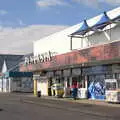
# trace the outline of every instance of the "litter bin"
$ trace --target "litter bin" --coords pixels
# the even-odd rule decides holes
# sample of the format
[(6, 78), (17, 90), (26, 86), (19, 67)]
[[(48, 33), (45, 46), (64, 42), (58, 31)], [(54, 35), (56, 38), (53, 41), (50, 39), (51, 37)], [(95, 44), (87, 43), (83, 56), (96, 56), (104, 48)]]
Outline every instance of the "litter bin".
[(37, 93), (37, 97), (41, 97), (41, 91), (38, 91)]

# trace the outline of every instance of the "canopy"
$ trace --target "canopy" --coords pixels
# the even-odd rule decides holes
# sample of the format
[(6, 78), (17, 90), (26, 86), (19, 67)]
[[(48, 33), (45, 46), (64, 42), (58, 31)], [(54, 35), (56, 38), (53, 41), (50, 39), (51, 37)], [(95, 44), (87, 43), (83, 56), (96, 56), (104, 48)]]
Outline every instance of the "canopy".
[(100, 17), (98, 21), (96, 22), (98, 23), (94, 23), (96, 24), (92, 26), (92, 30), (95, 30), (102, 29), (108, 25), (111, 24), (110, 20), (105, 11)]
[(107, 13), (105, 12), (101, 14), (100, 15), (93, 18), (86, 20), (88, 21), (84, 20), (85, 21), (81, 22), (80, 28), (69, 36), (73, 36), (73, 37), (77, 35), (82, 35), (82, 36), (86, 34), (88, 32), (92, 31), (96, 32), (94, 31), (99, 31), (100, 29), (100, 31), (104, 29), (106, 26), (111, 24), (115, 22), (115, 23), (120, 22), (120, 7), (119, 7), (115, 9), (107, 12)]
[(88, 32), (89, 27), (85, 19), (81, 24), (80, 28), (78, 30), (71, 34), (71, 36), (78, 35), (83, 35), (87, 32)]
[(110, 20), (105, 11), (100, 17), (96, 24), (93, 26), (97, 26), (103, 24), (108, 23)]
[(75, 32), (71, 34), (71, 36), (78, 35), (84, 35), (88, 32), (91, 31), (95, 31), (99, 29), (102, 29), (111, 23), (109, 18), (106, 13), (105, 11), (103, 14), (101, 14), (98, 18), (97, 16), (97, 20), (94, 20), (95, 24), (94, 22), (93, 25), (89, 27), (89, 26), (86, 20), (84, 20), (81, 24), (80, 28)]

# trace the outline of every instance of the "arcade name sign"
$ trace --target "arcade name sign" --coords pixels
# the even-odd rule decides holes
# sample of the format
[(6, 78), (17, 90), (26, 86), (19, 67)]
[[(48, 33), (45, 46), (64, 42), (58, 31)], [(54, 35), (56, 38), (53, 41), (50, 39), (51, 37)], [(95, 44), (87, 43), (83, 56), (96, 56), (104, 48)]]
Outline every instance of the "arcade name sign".
[(38, 56), (35, 56), (25, 57), (25, 64), (34, 64), (41, 63), (45, 62), (52, 61), (53, 57), (58, 53), (49, 51), (41, 54), (38, 54)]

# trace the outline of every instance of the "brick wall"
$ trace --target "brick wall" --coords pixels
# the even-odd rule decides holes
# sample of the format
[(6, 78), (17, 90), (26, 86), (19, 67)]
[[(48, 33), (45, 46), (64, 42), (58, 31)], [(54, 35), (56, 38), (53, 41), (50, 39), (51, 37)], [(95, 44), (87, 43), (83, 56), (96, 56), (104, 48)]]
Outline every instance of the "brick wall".
[(70, 65), (79, 64), (91, 62), (95, 62), (101, 60), (109, 60), (117, 58), (120, 58), (120, 41), (116, 41), (118, 42), (115, 42), (103, 45), (99, 45), (94, 47), (89, 48), (80, 50), (75, 50), (71, 52), (55, 56), (56, 57), (53, 57), (52, 61), (41, 63), (26, 65), (21, 65), (20, 70), (21, 71), (34, 71), (50, 68), (54, 68), (56, 67)]

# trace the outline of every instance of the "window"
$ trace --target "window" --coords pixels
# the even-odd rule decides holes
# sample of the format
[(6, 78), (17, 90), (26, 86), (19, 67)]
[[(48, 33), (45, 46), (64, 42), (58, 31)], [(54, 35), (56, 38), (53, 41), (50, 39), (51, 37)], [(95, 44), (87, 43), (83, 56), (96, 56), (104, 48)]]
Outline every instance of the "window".
[(116, 90), (117, 86), (116, 82), (110, 82), (106, 83), (106, 90)]

